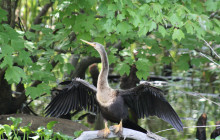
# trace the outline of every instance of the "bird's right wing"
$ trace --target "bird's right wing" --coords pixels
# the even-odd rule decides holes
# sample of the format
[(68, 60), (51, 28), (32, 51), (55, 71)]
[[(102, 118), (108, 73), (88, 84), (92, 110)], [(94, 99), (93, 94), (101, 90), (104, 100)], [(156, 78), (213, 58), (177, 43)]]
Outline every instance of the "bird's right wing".
[(148, 117), (149, 116), (154, 116), (154, 115), (160, 118), (169, 123), (175, 128), (179, 131), (182, 131), (183, 129), (183, 125), (179, 117), (172, 107), (164, 97), (161, 90), (148, 84), (140, 84), (140, 85), (134, 88), (127, 90), (123, 90), (119, 91), (119, 94), (123, 97), (125, 102), (127, 106), (137, 114), (138, 118), (143, 118), (144, 116)]
[(63, 84), (68, 84), (66, 87), (61, 90), (58, 90), (59, 94), (52, 100), (46, 108), (46, 112), (47, 116), (51, 116), (56, 117), (67, 114), (68, 113), (72, 110), (75, 110), (82, 109), (82, 108), (91, 112), (97, 113), (99, 110), (99, 106), (97, 101), (96, 100), (96, 94), (97, 90), (96, 87), (90, 84), (86, 81), (79, 78), (76, 78), (66, 83)]

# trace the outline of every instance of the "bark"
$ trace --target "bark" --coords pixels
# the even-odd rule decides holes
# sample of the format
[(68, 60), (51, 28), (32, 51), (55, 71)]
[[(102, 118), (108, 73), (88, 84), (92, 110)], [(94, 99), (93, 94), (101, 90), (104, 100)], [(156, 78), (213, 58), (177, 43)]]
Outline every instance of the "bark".
[(42, 126), (47, 127), (47, 124), (51, 121), (56, 121), (59, 123), (55, 124), (55, 125), (53, 129), (56, 132), (60, 132), (67, 135), (72, 136), (74, 136), (74, 131), (83, 130), (83, 131), (88, 130), (89, 130), (88, 128), (81, 124), (74, 122), (70, 120), (57, 118), (49, 117), (48, 118), (36, 116), (21, 114), (13, 114), (9, 115), (0, 115), (0, 124), (6, 124), (11, 125), (12, 123), (12, 121), (6, 119), (9, 117), (22, 118), (22, 123), (20, 124), (21, 128), (23, 126), (27, 126), (30, 122), (31, 124), (30, 129), (33, 131), (37, 130), (38, 127)]
[(11, 0), (2, 0), (1, 3), (1, 8), (5, 10), (5, 12), (6, 10), (8, 14), (7, 15), (7, 21), (6, 21), (2, 23), (9, 24), (10, 26), (11, 18), (11, 5), (10, 7), (11, 3)]
[(6, 21), (2, 23), (8, 24), (13, 28), (15, 28), (15, 17), (16, 19), (15, 11), (17, 7), (18, 0), (2, 0), (1, 3), (1, 8), (7, 11), (8, 15), (7, 13), (7, 21)]
[(22, 105), (26, 100), (26, 97), (24, 93), (21, 93), (21, 94), (14, 97), (12, 97), (11, 85), (4, 79), (4, 75), (3, 74), (0, 78), (1, 79), (0, 82), (1, 82), (0, 87), (0, 114), (7, 114), (16, 113), (17, 111)]
[(129, 89), (135, 87), (136, 87), (136, 85), (141, 81), (137, 78), (136, 74), (137, 70), (135, 66), (132, 66), (130, 72), (130, 73), (127, 77), (127, 75), (122, 76), (121, 79), (120, 88), (123, 89)]
[(77, 77), (81, 77), (79, 78), (85, 79), (85, 73), (87, 69), (89, 66), (90, 65), (94, 63), (98, 63), (102, 61), (101, 60), (100, 58), (88, 56), (89, 57), (85, 57), (80, 60), (80, 61), (76, 66), (74, 71), (71, 75), (71, 77), (70, 75), (71, 79)]
[(10, 111), (9, 107), (10, 107), (12, 100), (12, 96), (11, 87), (8, 83), (4, 78), (4, 76), (3, 74), (0, 78), (1, 79), (0, 82), (1, 82), (0, 85), (0, 92), (1, 90), (0, 95), (0, 114), (2, 114), (9, 113)]
[[(33, 24), (36, 25), (42, 23), (42, 17), (46, 14), (49, 9), (53, 4), (53, 2), (51, 2), (45, 5), (44, 6), (41, 11), (35, 19)], [(31, 29), (30, 28), (30, 32), (35, 32), (35, 30)]]

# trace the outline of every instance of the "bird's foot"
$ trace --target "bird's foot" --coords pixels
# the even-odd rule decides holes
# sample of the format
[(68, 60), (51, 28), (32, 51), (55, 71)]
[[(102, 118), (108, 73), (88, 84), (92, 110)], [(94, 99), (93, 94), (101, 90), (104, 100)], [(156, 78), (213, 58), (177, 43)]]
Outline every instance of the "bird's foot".
[(124, 136), (122, 134), (123, 128), (121, 124), (121, 123), (118, 125), (114, 125), (113, 128), (114, 133), (121, 137), (122, 136)]
[(111, 132), (108, 127), (107, 127), (103, 129), (98, 131), (98, 132), (97, 136), (101, 138), (107, 138), (108, 136)]

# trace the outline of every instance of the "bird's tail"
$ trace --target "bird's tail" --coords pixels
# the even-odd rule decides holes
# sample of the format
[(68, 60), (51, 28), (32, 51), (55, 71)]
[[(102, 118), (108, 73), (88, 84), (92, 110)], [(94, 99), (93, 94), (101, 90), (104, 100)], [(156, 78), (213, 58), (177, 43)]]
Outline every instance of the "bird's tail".
[(123, 127), (135, 130), (145, 133), (147, 133), (147, 130), (146, 130), (138, 125), (129, 120), (123, 120), (122, 124), (123, 126)]

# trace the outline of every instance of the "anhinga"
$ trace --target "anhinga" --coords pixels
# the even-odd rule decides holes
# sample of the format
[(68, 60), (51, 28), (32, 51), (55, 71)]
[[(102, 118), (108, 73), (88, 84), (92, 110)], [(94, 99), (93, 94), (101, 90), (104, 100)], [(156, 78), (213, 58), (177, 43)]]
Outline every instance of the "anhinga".
[[(77, 78), (73, 79), (64, 89), (59, 91), (60, 92), (50, 103), (46, 108), (46, 114), (52, 116), (57, 117), (61, 115), (66, 114), (72, 110), (77, 110), (82, 108), (89, 111), (94, 113), (101, 112), (105, 120), (108, 120), (115, 123), (120, 123), (114, 126), (115, 133), (121, 134), (122, 130), (122, 126), (128, 128), (147, 133), (147, 131), (136, 124), (132, 123), (128, 118), (128, 109), (130, 109), (136, 113), (138, 118), (142, 118), (150, 116), (156, 116), (171, 124), (175, 128), (179, 131), (183, 131), (183, 125), (180, 119), (177, 114), (171, 106), (164, 97), (161, 90), (148, 84), (141, 84), (136, 87), (127, 90), (113, 89), (109, 86), (107, 76), (108, 78), (109, 66), (108, 61), (107, 54), (104, 48), (101, 44), (94, 42), (90, 42), (83, 40), (82, 41), (94, 47), (99, 53), (101, 57), (102, 67), (101, 71), (98, 77), (97, 88), (85, 81), (81, 79)], [(106, 138), (110, 132), (107, 126), (107, 121), (105, 121), (105, 128), (99, 132)]]

